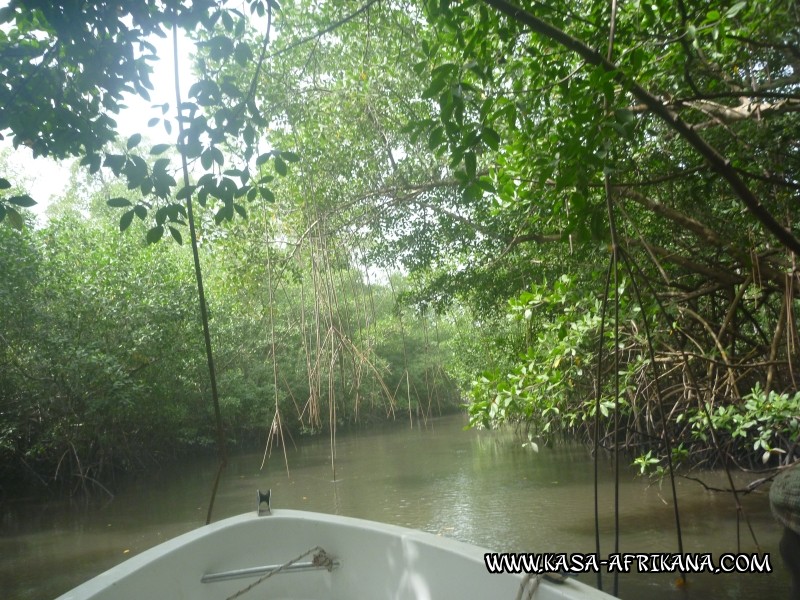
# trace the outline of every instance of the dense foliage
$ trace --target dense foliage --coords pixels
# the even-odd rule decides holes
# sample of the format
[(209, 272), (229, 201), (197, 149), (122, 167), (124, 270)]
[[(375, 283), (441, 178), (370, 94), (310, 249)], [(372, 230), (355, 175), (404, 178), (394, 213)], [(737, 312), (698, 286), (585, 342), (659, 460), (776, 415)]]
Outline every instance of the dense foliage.
[[(485, 164), (492, 193), (482, 195), (503, 221), (516, 226), (501, 252), (557, 264), (570, 281), (580, 281), (580, 296), (562, 292), (555, 276), (531, 273), (532, 288), (511, 299), (510, 315), (522, 315), (534, 334), (516, 368), (480, 379), (472, 412), (482, 422), (514, 417), (529, 420), (545, 431), (557, 413), (567, 429), (612, 405), (620, 407), (622, 432), (603, 425), (606, 435), (663, 455), (667, 435), (684, 456), (717, 462), (725, 453), (751, 464), (791, 462), (797, 453), (798, 429), (796, 293), (800, 284), (797, 271), (797, 119), (800, 45), (797, 35), (798, 12), (794, 3), (625, 3), (612, 16), (606, 3), (516, 7), (501, 1), (427, 6), (439, 29), (438, 42), (458, 54), (429, 53), (430, 95), (439, 99), (438, 122), (422, 123), (430, 146), (441, 148), (466, 175), (465, 195)], [(612, 256), (619, 308), (617, 341), (611, 335), (614, 313), (609, 306), (606, 351), (620, 349), (618, 397), (608, 358), (597, 379), (597, 335), (606, 266)], [(583, 390), (567, 400), (577, 379)], [(767, 414), (753, 418), (755, 404)]]
[[(101, 188), (92, 207), (77, 199), (61, 201), (45, 229), (0, 228), (0, 297), (2, 301), (0, 361), (0, 451), (5, 482), (17, 477), (44, 482), (60, 481), (72, 489), (99, 483), (108, 487), (118, 472), (137, 469), (190, 450), (207, 451), (214, 443), (214, 423), (204, 362), (189, 249), (173, 243), (145, 244), (143, 229), (121, 235), (114, 226), (116, 216), (100, 200), (115, 192)], [(318, 354), (314, 350), (324, 319), (318, 317), (311, 272), (287, 271), (279, 250), (235, 245), (233, 237), (204, 244), (202, 257), (209, 264), (207, 286), (212, 313), (223, 414), (229, 440), (248, 449), (266, 443), (278, 414), (283, 435), (329, 429), (328, 407), (334, 410), (335, 427), (395, 417), (416, 420), (451, 409), (457, 399), (452, 383), (441, 369), (448, 327), (426, 322), (408, 316), (402, 329), (389, 285), (365, 285), (361, 272), (343, 263), (328, 272), (339, 303), (329, 330)], [(285, 272), (273, 274), (273, 294), (269, 290), (268, 251)], [(81, 205), (93, 218), (89, 220), (77, 210)]]
[[(203, 208), (196, 218), (209, 275), (225, 417), (232, 430), (265, 421), (280, 435), (293, 413), (310, 430), (367, 412), (428, 411), (454, 381), (470, 399), (473, 424), (522, 423), (538, 435), (597, 436), (605, 448), (624, 443), (644, 469), (664, 467), (667, 456), (709, 464), (734, 460), (748, 467), (792, 462), (798, 456), (798, 249), (800, 18), (794, 2), (561, 2), (368, 2), (350, 7), (316, 2), (195, 3), (192, 9), (166, 2), (100, 3), (80, 27), (58, 28), (50, 21), (68, 2), (46, 10), (34, 2), (13, 2), (0, 14), (2, 55), (26, 52), (39, 68), (3, 63), (5, 97), (12, 101), (24, 82), (42, 111), (38, 122), (24, 119), (36, 106), (12, 102), (0, 114), (0, 129), (42, 154), (78, 155), (91, 174), (122, 179), (122, 187), (98, 192), (117, 213), (94, 206), (95, 229), (74, 216), (53, 221), (45, 231), (2, 232), (9, 249), (1, 299), (8, 306), (6, 366), (51, 356), (57, 346), (85, 351), (88, 363), (67, 368), (84, 386), (124, 375), (138, 365), (119, 353), (119, 345), (154, 344), (175, 362), (195, 324), (178, 246), (155, 250), (110, 237), (108, 218), (125, 230), (141, 220), (147, 242), (183, 238), (187, 199), (194, 196)], [(198, 80), (177, 113), (165, 105), (151, 123), (152, 147), (138, 133), (120, 146), (109, 145), (121, 89), (147, 93), (146, 34), (174, 24), (196, 30)], [(39, 304), (77, 293), (77, 275), (53, 275), (55, 260), (89, 269), (98, 294), (136, 282), (142, 294), (155, 285), (145, 274), (176, 284), (121, 328), (65, 328), (64, 341), (43, 341), (26, 355), (19, 333), (63, 314)], [(118, 389), (104, 388), (100, 405), (142, 391), (133, 405), (147, 406), (156, 392), (175, 398), (175, 420), (163, 419), (165, 429), (197, 426), (187, 438), (202, 438), (195, 401), (204, 392), (194, 361), (178, 368), (174, 389), (139, 377)], [(5, 366), (15, 410), (3, 445), (22, 456), (17, 435), (32, 406), (62, 406), (54, 390), (19, 393), (50, 368), (28, 378)], [(109, 253), (121, 252), (119, 279), (95, 280), (103, 271), (81, 247), (81, 227)], [(67, 51), (103, 42), (117, 59), (118, 78), (99, 82), (86, 75), (96, 53)], [(31, 198), (1, 178), (0, 215), (18, 227)], [(95, 309), (107, 323), (123, 318), (112, 294)], [(93, 124), (67, 135), (57, 111)], [(66, 406), (88, 406), (84, 389), (72, 382)], [(53, 81), (66, 86), (75, 101), (51, 102)], [(192, 182), (180, 184), (176, 158), (188, 161)], [(57, 412), (37, 415), (45, 430), (58, 422)], [(94, 27), (106, 10), (117, 10), (106, 30)], [(41, 294), (51, 280), (65, 295)], [(143, 43), (139, 58), (129, 48)]]

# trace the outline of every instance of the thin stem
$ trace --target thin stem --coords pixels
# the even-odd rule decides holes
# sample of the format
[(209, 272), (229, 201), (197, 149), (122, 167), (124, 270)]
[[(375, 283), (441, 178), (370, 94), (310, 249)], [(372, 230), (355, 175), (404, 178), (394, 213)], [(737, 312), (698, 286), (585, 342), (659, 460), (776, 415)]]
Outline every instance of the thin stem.
[[(630, 257), (623, 251), (623, 261), (626, 267), (638, 303), (641, 310), (655, 390), (661, 419), (664, 444), (667, 458), (677, 535), (678, 551), (681, 555), (684, 554), (677, 494), (670, 437), (667, 425), (667, 417), (664, 407), (663, 396), (658, 375), (653, 341), (644, 304), (630, 264)], [(682, 571), (680, 573), (683, 584), (686, 585), (686, 573)]]
[[(598, 344), (597, 385), (595, 404), (594, 437), (593, 443), (594, 447), (594, 503), (596, 555), (600, 556), (599, 498), (599, 440), (602, 388), (602, 371), (605, 325), (605, 319), (609, 290), (611, 274), (614, 263), (611, 258), (607, 272), (601, 310), (599, 340)], [(602, 571), (597, 569), (597, 588), (602, 591)]]
[[(186, 200), (188, 221), (201, 316), (210, 381), (213, 406), (214, 407), (219, 465), (212, 489), (206, 520), (206, 524), (210, 523), (215, 499), (222, 472), (227, 464), (227, 452), (218, 394), (215, 368), (210, 335), (207, 306), (204, 289), (196, 232), (193, 215), (193, 207), (190, 193)], [(180, 83), (178, 67), (178, 53), (177, 26), (173, 24), (172, 32), (173, 36), (174, 82), (176, 101), (179, 112), (181, 104)], [(184, 135), (183, 119), (178, 118), (178, 145), (181, 150), (181, 158), (184, 186), (188, 188), (190, 184), (186, 155), (181, 146)]]

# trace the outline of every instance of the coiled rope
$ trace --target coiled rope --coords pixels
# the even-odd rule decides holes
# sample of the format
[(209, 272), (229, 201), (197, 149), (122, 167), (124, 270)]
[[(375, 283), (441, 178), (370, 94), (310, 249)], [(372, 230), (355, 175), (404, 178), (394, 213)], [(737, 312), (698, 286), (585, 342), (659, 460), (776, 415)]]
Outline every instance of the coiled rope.
[[(543, 574), (528, 573), (521, 581), (516, 600), (532, 600), (544, 576)], [(526, 592), (529, 582), (530, 586)]]

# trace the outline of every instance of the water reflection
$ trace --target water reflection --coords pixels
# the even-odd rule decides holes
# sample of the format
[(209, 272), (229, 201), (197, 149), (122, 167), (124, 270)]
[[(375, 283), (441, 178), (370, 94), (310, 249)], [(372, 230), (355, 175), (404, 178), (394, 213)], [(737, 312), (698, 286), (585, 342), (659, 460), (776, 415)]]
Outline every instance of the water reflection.
[[(590, 453), (580, 445), (541, 449), (538, 454), (523, 446), (513, 432), (463, 432), (463, 417), (430, 420), (427, 428), (398, 427), (337, 437), (337, 480), (333, 482), (328, 439), (298, 441), (298, 448), (289, 448), (290, 477), (286, 473), (282, 453), (274, 451), (264, 471), (259, 471), (262, 453), (233, 458), (223, 480), (215, 506), (215, 520), (255, 509), (255, 489), (273, 488), (273, 507), (303, 509), (371, 519), (416, 528), (504, 551), (557, 552), (594, 552), (593, 469)], [(67, 502), (22, 501), (2, 506), (0, 541), (0, 589), (3, 597), (31, 600), (46, 600), (132, 555), (203, 523), (216, 461), (204, 459), (189, 462), (131, 484), (110, 503), (86, 506)], [(691, 586), (685, 591), (675, 590), (672, 574), (623, 575), (620, 580), (621, 598), (712, 600), (716, 598), (785, 598), (789, 583), (777, 553), (778, 529), (770, 517), (766, 494), (760, 493), (743, 498), (764, 551), (770, 552), (776, 573), (769, 575), (690, 575)], [(629, 470), (621, 480), (621, 551), (626, 552), (673, 552), (676, 547), (670, 489), (644, 483)], [(677, 482), (686, 552), (735, 552), (737, 548), (736, 512), (730, 496), (705, 492), (697, 483), (682, 480)], [(606, 460), (601, 469), (602, 555), (613, 549), (613, 471)], [(757, 551), (742, 525), (742, 552)], [(586, 574), (580, 579), (593, 584), (596, 576)]]

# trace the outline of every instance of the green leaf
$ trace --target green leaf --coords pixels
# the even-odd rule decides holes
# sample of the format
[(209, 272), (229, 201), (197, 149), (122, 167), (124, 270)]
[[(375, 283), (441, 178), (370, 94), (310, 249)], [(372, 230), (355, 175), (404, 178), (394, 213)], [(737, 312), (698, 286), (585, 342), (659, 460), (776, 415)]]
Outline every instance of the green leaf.
[(489, 127), (484, 127), (481, 133), (481, 138), (486, 145), (493, 150), (498, 150), (500, 142), (500, 135), (493, 128)]
[(273, 192), (268, 188), (264, 187), (259, 187), (258, 191), (262, 198), (268, 202), (273, 203), (275, 199)]
[(148, 244), (153, 244), (158, 242), (162, 238), (164, 231), (163, 226), (158, 225), (148, 230), (146, 236), (146, 240)]
[(20, 213), (10, 206), (5, 206), (5, 216), (7, 217), (10, 224), (13, 228), (18, 230), (22, 230), (24, 225), (24, 221)]
[(136, 133), (129, 138), (127, 142), (127, 149), (130, 150), (137, 146), (142, 140), (142, 134)]
[(450, 159), (450, 166), (454, 169), (460, 164), (464, 157), (464, 152), (463, 148), (456, 148), (451, 152)]
[(149, 153), (153, 155), (157, 155), (161, 154), (170, 148), (171, 144), (157, 144), (152, 147)]
[(275, 167), (278, 174), (282, 176), (286, 176), (288, 172), (287, 165), (279, 156), (275, 156)]
[(140, 220), (144, 220), (147, 215), (147, 209), (143, 204), (139, 204), (134, 206), (133, 210), (135, 214)]
[(631, 123), (635, 121), (636, 117), (634, 113), (627, 109), (621, 108), (619, 109), (615, 109), (614, 113), (616, 118), (620, 123), (625, 124)]
[(147, 125), (149, 126), (147, 127), (152, 127), (158, 124), (161, 120), (159, 117), (154, 117), (149, 120)]
[(740, 1), (730, 7), (726, 13), (726, 18), (732, 18), (736, 16), (742, 9), (744, 9), (747, 3), (746, 1)]
[(442, 76), (433, 80), (426, 90), (422, 93), (422, 98), (427, 99), (433, 98), (436, 96), (447, 87), (449, 82), (445, 75)]
[(155, 218), (157, 226), (161, 227), (165, 222), (167, 218), (169, 211), (167, 207), (162, 207), (157, 210), (155, 214)]
[(178, 191), (175, 198), (180, 200), (189, 198), (193, 192), (196, 186), (190, 185), (182, 188)]
[(444, 142), (445, 136), (444, 128), (442, 126), (438, 126), (432, 130), (428, 142), (428, 148), (433, 151)]
[(182, 236), (179, 230), (171, 226), (169, 226), (169, 230), (171, 235), (176, 242), (180, 245), (182, 245)]
[(201, 164), (204, 169), (209, 170), (213, 163), (213, 155), (210, 150), (212, 149), (207, 149), (200, 156), (201, 160)]
[(233, 31), (234, 25), (233, 20), (231, 16), (228, 12), (222, 12), (222, 19), (223, 25), (227, 31)]
[(11, 187), (11, 183), (7, 180), (3, 178), (0, 178), (0, 190), (4, 189), (8, 189)]
[(24, 194), (7, 198), (7, 202), (14, 204), (21, 207), (30, 207), (36, 205), (36, 201), (32, 199), (29, 195)]
[(120, 231), (123, 232), (129, 227), (133, 219), (135, 213), (133, 209), (126, 212), (121, 216), (119, 223)]
[(479, 200), (482, 196), (482, 188), (476, 183), (471, 183), (465, 188), (464, 193), (464, 197), (466, 201), (471, 202), (475, 202)]
[(458, 66), (453, 63), (443, 63), (443, 64), (433, 69), (431, 73), (432, 78), (436, 78), (444, 76), (450, 74), (454, 74), (458, 72)]
[(464, 126), (464, 116), (465, 106), (463, 96), (459, 94), (453, 94), (452, 100), (453, 104), (453, 113), (455, 117), (456, 122), (460, 128)]
[(249, 61), (253, 59), (253, 54), (251, 49), (246, 42), (241, 42), (235, 46), (234, 58), (236, 62), (239, 66), (246, 66)]
[(125, 164), (126, 160), (124, 155), (112, 154), (114, 155), (107, 155), (103, 163), (105, 166), (109, 167), (116, 176), (120, 175)]
[(300, 156), (293, 152), (285, 151), (281, 151), (280, 156), (288, 162), (293, 163), (299, 162)]
[(133, 204), (129, 200), (123, 197), (116, 197), (108, 200), (106, 204), (110, 207), (119, 208), (131, 206)]
[(496, 190), (490, 178), (485, 176), (478, 179), (476, 183), (481, 189), (489, 193), (495, 194)]
[(128, 189), (134, 189), (142, 184), (148, 175), (148, 169), (147, 164), (141, 157), (134, 155), (130, 155), (123, 170), (128, 182)]
[(221, 224), (223, 220), (232, 220), (233, 216), (233, 203), (225, 203), (217, 212), (214, 217), (216, 224)]
[(476, 175), (477, 165), (477, 158), (474, 152), (470, 151), (470, 152), (465, 153), (464, 158), (465, 167), (467, 175), (470, 179), (474, 179)]

